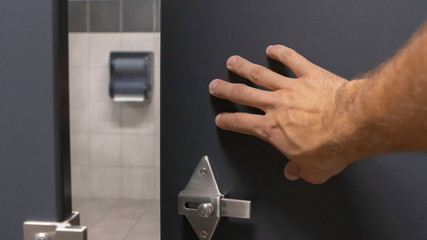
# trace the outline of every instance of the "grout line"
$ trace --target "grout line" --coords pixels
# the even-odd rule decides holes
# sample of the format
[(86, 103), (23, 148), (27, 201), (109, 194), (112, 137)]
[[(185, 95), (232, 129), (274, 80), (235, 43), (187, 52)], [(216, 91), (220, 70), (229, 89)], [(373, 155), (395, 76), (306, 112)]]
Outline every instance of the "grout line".
[[(88, 48), (87, 49), (88, 53), (87, 54), (87, 58), (88, 78), (87, 77), (88, 85), (88, 98), (87, 102), (88, 106), (88, 121), (89, 127), (88, 125), (89, 135), (89, 171), (90, 185), (89, 183), (90, 190), (89, 192), (91, 197), (93, 197), (92, 181), (93, 173), (92, 169), (93, 171), (92, 146), (92, 119), (91, 117), (92, 113), (92, 109), (91, 98), (92, 100), (91, 91), (91, 80), (90, 82), (92, 71), (90, 65), (90, 50), (91, 48), (90, 33), (88, 33), (86, 38), (88, 42), (87, 43)], [(88, 3), (89, 5), (89, 0)]]
[[(119, 108), (119, 112), (120, 116), (119, 118), (120, 136), (120, 142), (121, 140), (120, 147), (120, 152), (119, 157), (120, 155), (121, 173), (121, 181), (120, 185), (121, 189), (121, 199), (125, 198), (124, 197), (124, 170), (123, 149), (123, 145), (124, 141), (123, 140), (124, 136), (123, 129), (124, 124), (123, 123), (123, 110), (124, 104), (122, 103), (120, 103)], [(124, 49), (123, 48), (123, 41), (122, 34), (120, 34), (120, 50)], [(123, 21), (121, 21), (121, 27), (123, 27)], [(123, 11), (121, 11), (122, 16), (123, 15)], [(120, 1), (121, 4), (124, 2)]]

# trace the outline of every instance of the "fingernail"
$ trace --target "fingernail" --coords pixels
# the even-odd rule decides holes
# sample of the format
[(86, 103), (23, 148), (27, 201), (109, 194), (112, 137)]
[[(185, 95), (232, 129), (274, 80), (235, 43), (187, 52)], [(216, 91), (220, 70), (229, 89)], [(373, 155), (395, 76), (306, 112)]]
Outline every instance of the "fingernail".
[(237, 61), (237, 57), (234, 56), (230, 57), (227, 61), (227, 65), (228, 67), (232, 67), (236, 62)]
[(285, 176), (288, 180), (293, 181), (298, 180), (300, 177), (292, 175), (286, 172), (285, 171)]
[(266, 53), (269, 53), (271, 50), (273, 46), (274, 45), (271, 45), (266, 48)]
[(221, 113), (217, 115), (215, 119), (215, 123), (218, 125), (219, 120), (221, 117)]
[(216, 86), (218, 81), (216, 80), (212, 80), (214, 81), (211, 81), (209, 85), (209, 89), (210, 93), (213, 93), (214, 89)]

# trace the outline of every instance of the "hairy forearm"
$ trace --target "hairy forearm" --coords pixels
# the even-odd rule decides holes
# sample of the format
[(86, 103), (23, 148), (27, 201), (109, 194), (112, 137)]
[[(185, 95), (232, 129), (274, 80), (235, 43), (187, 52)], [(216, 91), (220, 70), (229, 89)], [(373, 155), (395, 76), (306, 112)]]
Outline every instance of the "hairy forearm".
[(345, 91), (347, 96), (346, 108), (357, 126), (356, 131), (349, 143), (353, 142), (356, 151), (363, 157), (370, 155), (403, 151), (418, 151), (427, 150), (427, 24), (426, 23), (396, 55), (377, 69), (368, 73), (364, 79), (351, 81)]

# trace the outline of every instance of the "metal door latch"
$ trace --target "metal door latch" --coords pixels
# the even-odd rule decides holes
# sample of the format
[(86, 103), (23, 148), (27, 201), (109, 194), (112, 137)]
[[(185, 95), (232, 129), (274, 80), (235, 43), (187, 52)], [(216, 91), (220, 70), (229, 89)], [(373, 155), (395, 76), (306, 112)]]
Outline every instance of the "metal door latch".
[(185, 189), (180, 192), (178, 196), (178, 211), (180, 215), (185, 215), (198, 236), (202, 240), (210, 240), (214, 232), (221, 217), (229, 217), (250, 219), (251, 201), (237, 200), (224, 198), (224, 196), (219, 189), (209, 161), (208, 157), (204, 155), (196, 168)]
[(79, 213), (77, 212), (73, 212), (70, 218), (63, 222), (52, 222), (32, 221), (28, 221), (24, 222), (24, 240), (87, 240), (87, 226), (79, 226), (80, 222)]

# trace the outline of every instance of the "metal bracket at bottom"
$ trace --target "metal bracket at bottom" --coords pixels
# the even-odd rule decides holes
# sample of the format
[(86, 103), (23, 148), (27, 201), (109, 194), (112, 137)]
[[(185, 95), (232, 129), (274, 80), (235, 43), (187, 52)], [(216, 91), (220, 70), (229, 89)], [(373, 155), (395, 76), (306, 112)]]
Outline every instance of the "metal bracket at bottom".
[(87, 226), (79, 226), (80, 222), (79, 213), (77, 212), (73, 212), (70, 218), (63, 222), (52, 222), (32, 221), (28, 221), (24, 222), (23, 226), (24, 230), (24, 240), (87, 240)]
[(211, 240), (214, 232), (221, 217), (230, 217), (248, 219), (250, 218), (251, 206), (251, 201), (231, 199), (225, 198), (223, 194), (220, 191), (211, 166), (208, 157), (204, 156), (200, 161), (188, 183), (184, 190), (181, 191), (178, 196), (178, 213), (181, 215), (185, 215), (198, 236), (200, 240)]

